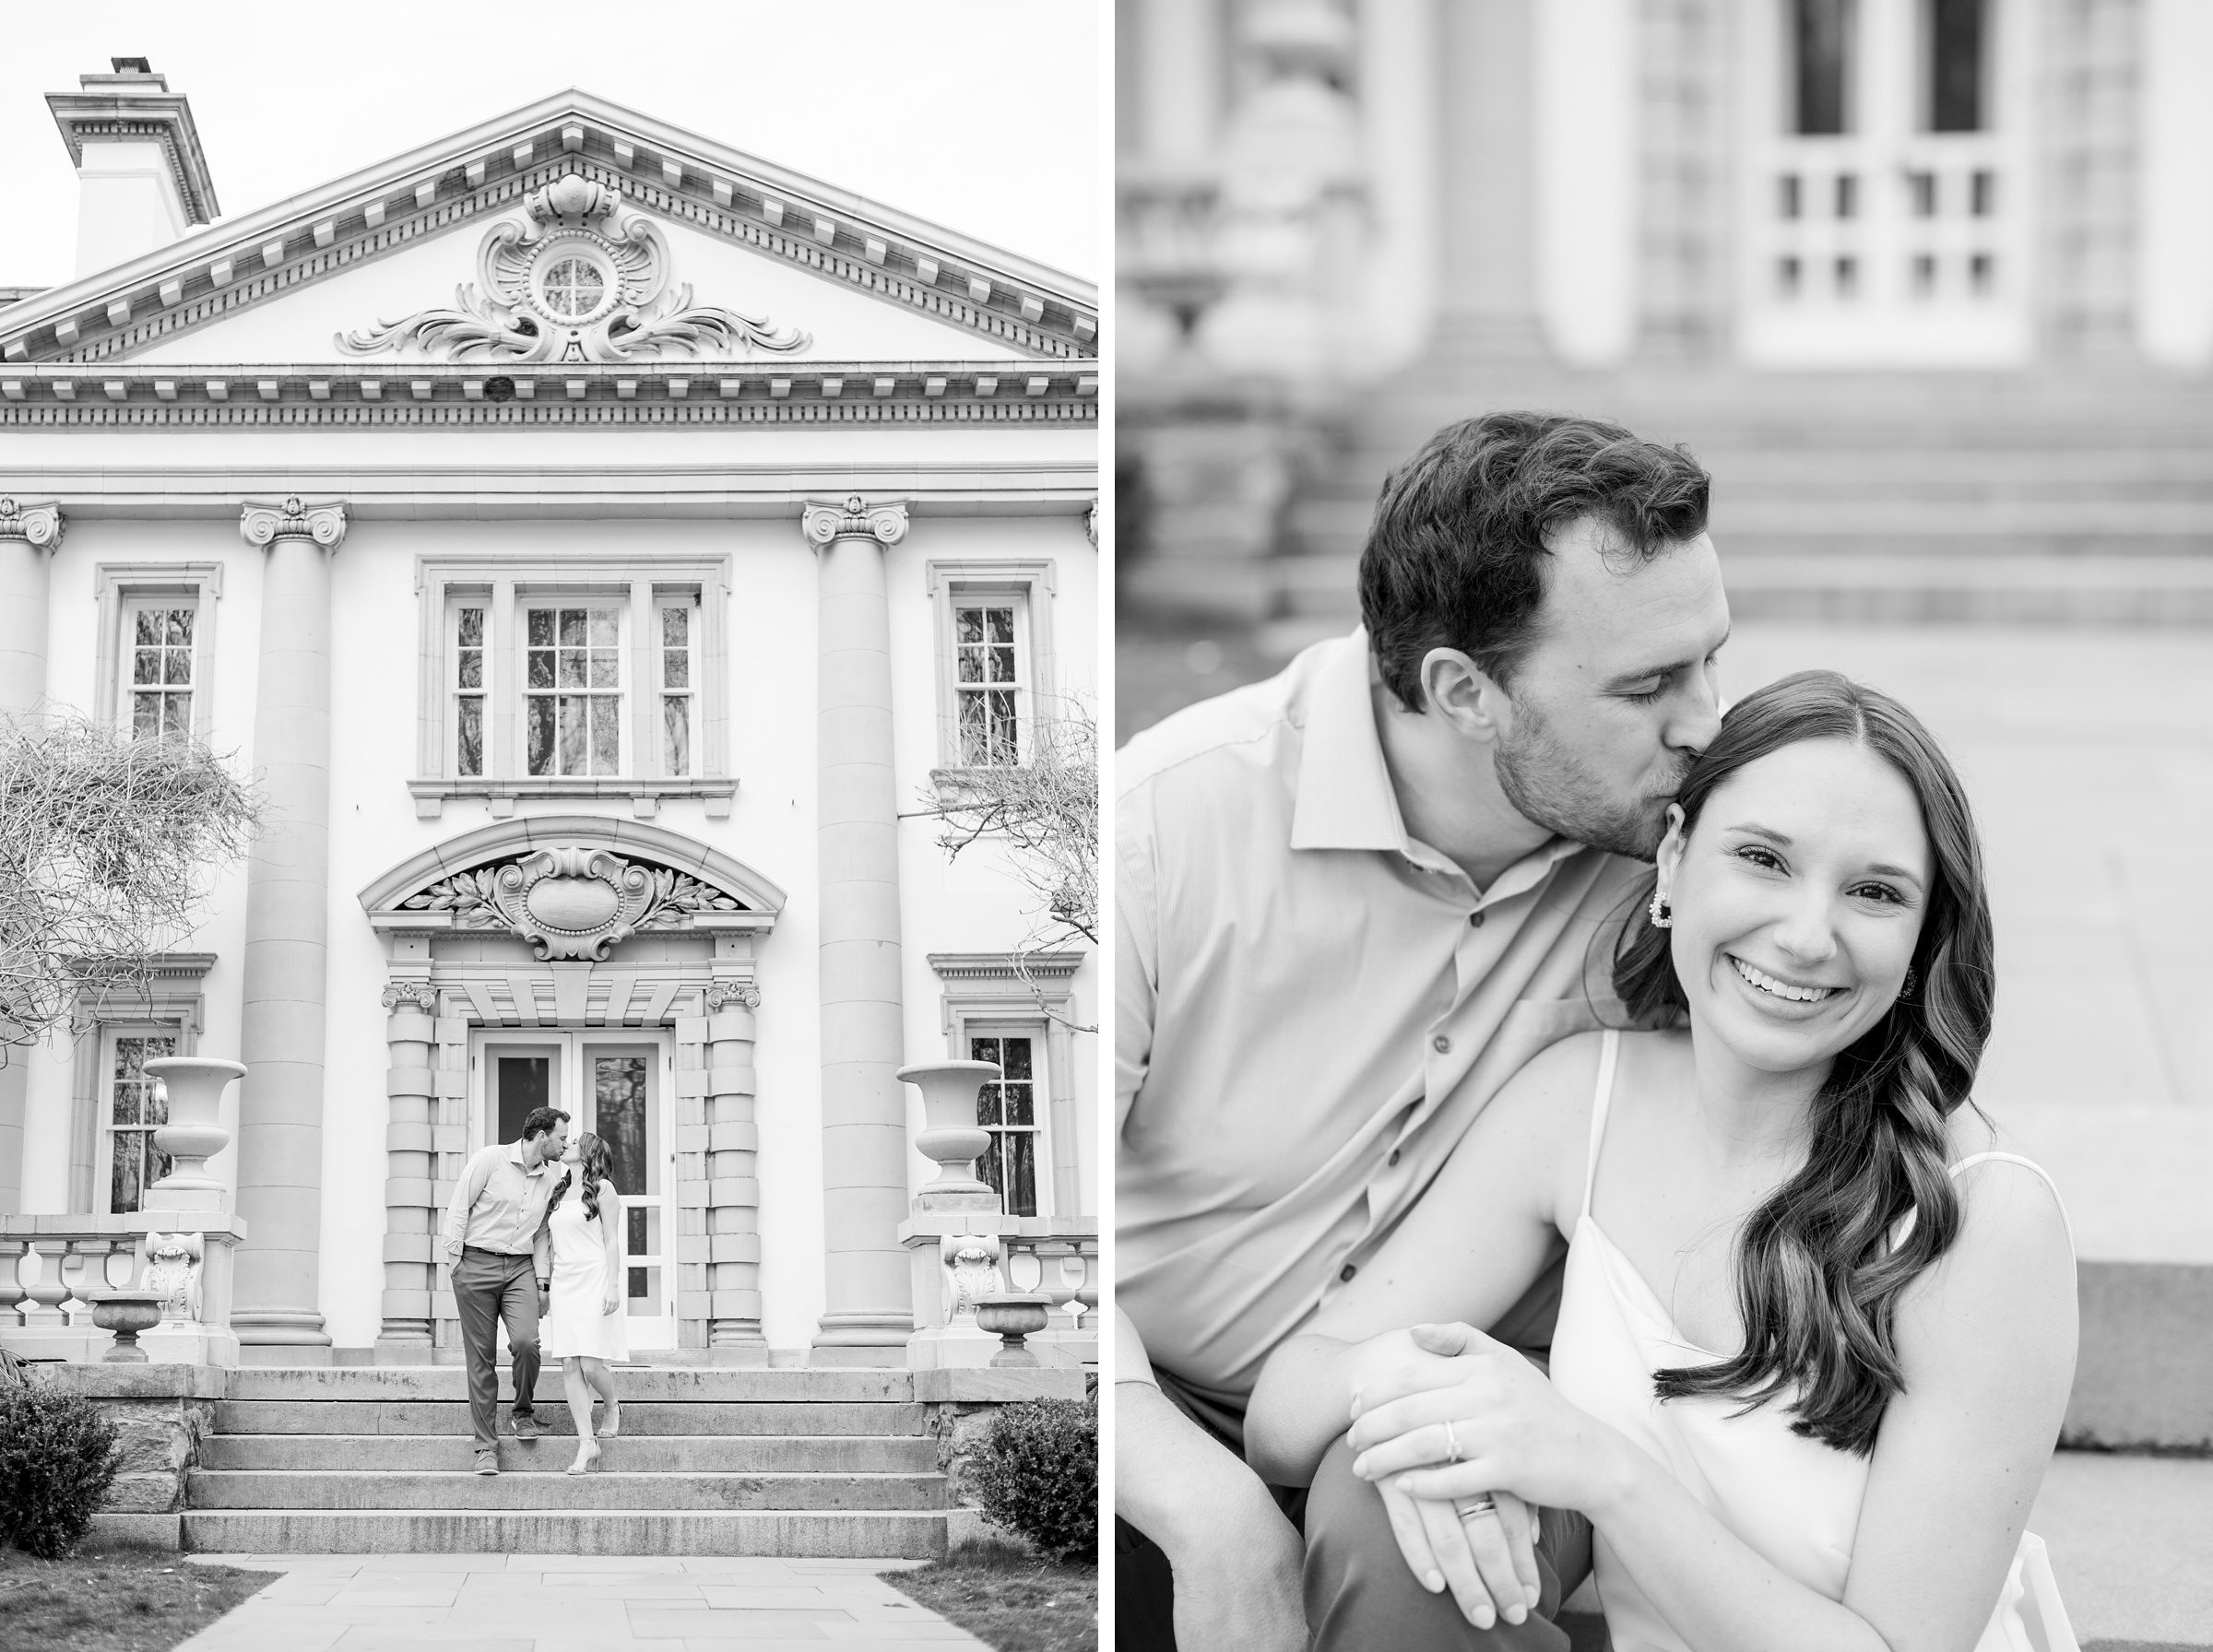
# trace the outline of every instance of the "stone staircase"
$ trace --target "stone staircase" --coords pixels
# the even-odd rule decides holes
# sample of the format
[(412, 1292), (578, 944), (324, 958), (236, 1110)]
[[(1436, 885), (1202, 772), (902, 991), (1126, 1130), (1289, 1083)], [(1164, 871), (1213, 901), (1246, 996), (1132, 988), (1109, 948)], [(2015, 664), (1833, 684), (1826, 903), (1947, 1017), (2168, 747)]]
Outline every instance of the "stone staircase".
[[(621, 1434), (604, 1443), (598, 1470), (568, 1477), (575, 1443), (557, 1369), (540, 1374), (534, 1402), (548, 1435), (533, 1443), (502, 1436), (498, 1477), (474, 1475), (463, 1373), (453, 1367), (233, 1370), (185, 1480), (181, 1540), (184, 1550), (296, 1553), (471, 1552), (611, 1554), (935, 1557), (946, 1550), (950, 1525), (964, 1516), (950, 1499), (926, 1389), (1012, 1374), (852, 1369), (618, 1368)], [(501, 1417), (503, 1431), (512, 1387), (503, 1370)], [(1081, 1372), (1056, 1375), (1081, 1396)]]
[(1354, 405), (1292, 499), (1274, 557), (1234, 565), (1136, 572), (1139, 599), (1174, 609), (1178, 579), (1191, 581), (1199, 607), (1273, 620), (1272, 654), (1347, 626), (1356, 616), (1353, 572), (1383, 477), (1444, 423), (1490, 408), (1528, 407), (1611, 417), (1652, 440), (1686, 443), (1716, 477), (1712, 525), (1736, 614), (1743, 618), (2213, 624), (2213, 381), (2114, 366), (2008, 373), (1755, 373), (1734, 368), (1647, 365), (1609, 372), (1575, 372), (1534, 357), (1499, 359), (1447, 328), (1423, 360)]

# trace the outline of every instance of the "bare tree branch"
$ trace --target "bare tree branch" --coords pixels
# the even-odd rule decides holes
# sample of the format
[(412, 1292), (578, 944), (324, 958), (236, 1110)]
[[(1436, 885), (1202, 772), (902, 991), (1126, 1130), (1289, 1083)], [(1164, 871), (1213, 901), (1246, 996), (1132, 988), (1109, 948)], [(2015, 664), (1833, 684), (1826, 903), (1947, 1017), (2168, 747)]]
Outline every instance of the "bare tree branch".
[(259, 800), (206, 745), (177, 739), (129, 740), (75, 713), (24, 714), (0, 720), (0, 1048), (37, 1044), (55, 1027), (73, 1023), (81, 1008), (111, 998), (148, 998), (157, 960), (195, 929), (215, 869), (242, 855), (262, 822)]
[(1031, 926), (1009, 960), (1047, 1018), (1083, 1032), (1096, 1032), (1056, 1012), (1027, 965), (1030, 958), (1079, 941), (1095, 946), (1098, 938), (1098, 771), (1096, 718), (1087, 702), (1064, 701), (1058, 714), (1039, 714), (1022, 725), (1029, 760), (1023, 764), (937, 772), (938, 793), (918, 814), (940, 820), (939, 843), (950, 858), (985, 839), (1004, 844), (1015, 877), (1035, 902), (1024, 910)]

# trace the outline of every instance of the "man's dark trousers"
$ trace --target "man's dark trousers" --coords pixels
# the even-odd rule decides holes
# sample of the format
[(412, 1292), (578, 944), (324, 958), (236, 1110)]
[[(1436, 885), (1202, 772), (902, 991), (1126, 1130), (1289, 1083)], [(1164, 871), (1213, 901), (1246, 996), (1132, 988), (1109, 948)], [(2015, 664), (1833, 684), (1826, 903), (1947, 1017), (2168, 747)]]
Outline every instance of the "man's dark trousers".
[(497, 1328), (504, 1320), (512, 1358), (515, 1417), (531, 1416), (538, 1364), (538, 1326), (540, 1304), (532, 1254), (513, 1255), (467, 1246), (451, 1277), (465, 1351), (472, 1427), (478, 1450), (496, 1448)]

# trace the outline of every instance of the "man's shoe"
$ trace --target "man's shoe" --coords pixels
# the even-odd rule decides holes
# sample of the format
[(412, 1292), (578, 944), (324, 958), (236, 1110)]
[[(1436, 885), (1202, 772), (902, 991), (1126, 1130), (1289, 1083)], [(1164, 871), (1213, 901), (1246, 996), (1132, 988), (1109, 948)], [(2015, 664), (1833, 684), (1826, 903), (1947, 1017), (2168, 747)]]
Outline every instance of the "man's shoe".
[(526, 1440), (537, 1440), (546, 1432), (532, 1413), (525, 1412), (515, 1414), (512, 1421), (512, 1434), (516, 1438)]
[(481, 1448), (476, 1451), (474, 1472), (479, 1475), (497, 1475), (500, 1471), (498, 1464), (496, 1451), (491, 1448)]

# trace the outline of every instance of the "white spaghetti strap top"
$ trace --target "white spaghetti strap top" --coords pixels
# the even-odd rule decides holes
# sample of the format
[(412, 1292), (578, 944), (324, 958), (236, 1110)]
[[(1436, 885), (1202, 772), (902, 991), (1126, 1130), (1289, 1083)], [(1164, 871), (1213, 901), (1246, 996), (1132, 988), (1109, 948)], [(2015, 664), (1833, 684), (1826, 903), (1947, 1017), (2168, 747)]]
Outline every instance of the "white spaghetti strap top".
[[(1870, 1462), (1790, 1432), (1788, 1410), (1774, 1403), (1743, 1413), (1734, 1399), (1696, 1397), (1660, 1402), (1651, 1392), (1654, 1370), (1714, 1362), (1720, 1356), (1684, 1341), (1663, 1304), (1590, 1214), (1595, 1173), (1618, 1065), (1619, 1032), (1608, 1030), (1602, 1041), (1582, 1208), (1570, 1240), (1551, 1361), (1551, 1379), (1564, 1398), (1630, 1438), (1667, 1468), (1680, 1484), (1738, 1538), (1781, 1572), (1831, 1599), (1842, 1599)], [(2041, 1540), (2025, 1532), (1975, 1652), (2078, 1652)], [(1595, 1575), (1615, 1652), (1689, 1652), (1685, 1643), (1639, 1587), (1601, 1530), (1593, 1536)], [(2018, 1155), (1994, 1151), (1970, 1155), (1948, 1168), (1953, 1176), (1990, 1159), (2020, 1163), (2052, 1183), (2041, 1167)]]

